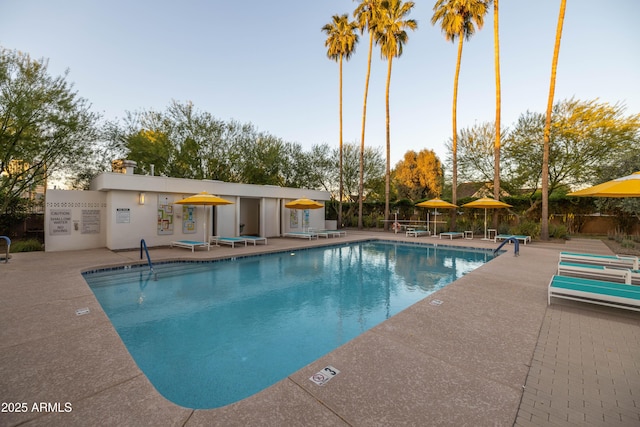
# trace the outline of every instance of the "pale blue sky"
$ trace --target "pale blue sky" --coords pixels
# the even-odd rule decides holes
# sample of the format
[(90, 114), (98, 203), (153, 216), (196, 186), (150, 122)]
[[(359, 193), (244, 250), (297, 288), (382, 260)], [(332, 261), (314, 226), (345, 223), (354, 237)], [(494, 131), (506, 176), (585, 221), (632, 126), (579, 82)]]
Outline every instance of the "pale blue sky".
[[(80, 95), (91, 102), (94, 110), (109, 119), (124, 117), (125, 112), (146, 109), (164, 110), (173, 99), (181, 102), (192, 101), (197, 109), (209, 112), (219, 119), (253, 123), (260, 130), (302, 145), (306, 149), (321, 143), (338, 144), (338, 65), (327, 58), (322, 28), (334, 14), (351, 13), (358, 3), (348, 0), (301, 1), (137, 0), (0, 0), (0, 46), (29, 53), (33, 58), (49, 58), (49, 73), (59, 75), (69, 68), (69, 80)], [(625, 103), (628, 114), (640, 113), (640, 29), (636, 21), (640, 13), (639, 0), (568, 0), (557, 77), (556, 100), (572, 97)], [(444, 163), (446, 159), (445, 143), (451, 136), (451, 111), (456, 45), (445, 41), (439, 29), (430, 25), (434, 0), (418, 1), (410, 17), (418, 21), (418, 30), (410, 34), (403, 56), (394, 60), (391, 87), (391, 123), (392, 167), (408, 150), (433, 149)], [(502, 124), (509, 126), (526, 110), (544, 112), (546, 106), (559, 0), (501, 0), (500, 11), (502, 102)], [(495, 83), (493, 59), (493, 11), (488, 14), (484, 27), (464, 47), (459, 88), (458, 129), (495, 118)], [(359, 142), (368, 40), (364, 35), (352, 59), (344, 65), (344, 142)], [(385, 148), (385, 113), (384, 98), (386, 67), (374, 47), (365, 144)]]

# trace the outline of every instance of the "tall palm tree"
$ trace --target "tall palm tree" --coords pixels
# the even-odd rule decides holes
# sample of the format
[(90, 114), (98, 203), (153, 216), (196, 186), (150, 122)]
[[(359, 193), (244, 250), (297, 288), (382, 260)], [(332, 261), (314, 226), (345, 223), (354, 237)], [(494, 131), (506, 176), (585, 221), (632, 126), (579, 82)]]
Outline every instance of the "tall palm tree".
[(389, 203), (390, 201), (390, 123), (389, 92), (393, 58), (402, 56), (403, 50), (403, 46), (408, 40), (406, 29), (414, 30), (417, 29), (417, 22), (412, 19), (405, 19), (415, 5), (413, 1), (402, 2), (402, 0), (385, 0), (381, 2), (381, 11), (378, 22), (374, 31), (375, 40), (376, 44), (380, 45), (382, 58), (388, 61), (385, 98), (386, 112), (386, 160), (385, 183), (385, 230), (388, 230), (388, 222), (390, 215)]
[[(501, 139), (501, 89), (500, 76), (499, 21), (499, 17), (498, 6), (499, 0), (493, 0), (494, 12), (494, 62), (496, 86), (496, 111), (495, 126), (496, 130), (494, 146), (494, 199), (499, 200), (500, 196), (500, 161)], [(494, 228), (497, 228), (498, 217), (497, 210), (494, 210), (493, 221)]]
[(339, 62), (339, 167), (340, 179), (339, 192), (338, 227), (342, 226), (343, 177), (343, 125), (342, 102), (342, 69), (343, 59), (349, 60), (354, 51), (358, 40), (358, 36), (356, 32), (357, 26), (355, 22), (349, 20), (348, 14), (334, 15), (331, 22), (321, 28), (327, 34), (327, 38), (325, 42), (325, 47), (327, 47), (327, 56), (331, 59)]
[(555, 43), (552, 63), (550, 87), (546, 114), (546, 118), (543, 136), (544, 140), (543, 146), (542, 179), (541, 185), (542, 189), (541, 239), (544, 240), (549, 240), (548, 219), (548, 206), (549, 156), (550, 134), (551, 118), (555, 89), (557, 65), (563, 26), (566, 4), (566, 0), (561, 0), (559, 16), (557, 26)]
[(375, 27), (377, 22), (377, 17), (380, 13), (380, 6), (381, 0), (362, 0), (353, 13), (358, 25), (361, 35), (367, 29), (369, 33), (369, 44), (367, 66), (363, 107), (362, 124), (359, 165), (359, 194), (358, 201), (359, 205), (358, 210), (358, 229), (363, 229), (363, 203), (364, 181), (364, 160), (365, 138), (367, 101), (371, 66), (371, 61)]
[[(458, 84), (463, 44), (463, 40), (469, 40), (476, 30), (476, 25), (480, 30), (484, 23), (484, 17), (487, 11), (487, 0), (437, 0), (433, 8), (434, 12), (431, 21), (432, 25), (436, 25), (440, 21), (441, 28), (447, 41), (453, 42), (458, 38), (458, 48), (456, 68), (454, 80), (452, 119), (453, 134), (452, 143), (452, 203), (456, 205), (457, 199), (457, 100)], [(451, 223), (451, 228), (454, 229), (455, 225), (455, 216), (452, 216)]]

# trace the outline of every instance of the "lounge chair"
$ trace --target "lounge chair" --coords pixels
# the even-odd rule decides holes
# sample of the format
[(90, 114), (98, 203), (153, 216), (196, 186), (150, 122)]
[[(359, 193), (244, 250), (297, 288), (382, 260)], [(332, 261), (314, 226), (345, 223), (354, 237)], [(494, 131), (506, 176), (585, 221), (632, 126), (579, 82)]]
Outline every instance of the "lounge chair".
[(244, 243), (244, 246), (247, 246), (247, 241), (245, 238), (241, 237), (229, 237), (215, 236), (211, 236), (210, 238), (210, 242), (215, 244), (217, 246), (221, 245), (219, 244), (224, 244), (232, 246), (234, 249), (236, 244)]
[(608, 255), (600, 255), (584, 253), (562, 252), (561, 251), (559, 259), (560, 261), (573, 262), (584, 264), (600, 265), (612, 267), (625, 268), (633, 270), (638, 270), (639, 260), (638, 262), (638, 257), (630, 256)]
[(407, 230), (405, 234), (407, 238), (408, 237), (412, 237), (429, 236), (431, 235), (430, 231), (426, 230)]
[(257, 243), (261, 242), (266, 245), (267, 243), (267, 238), (258, 236), (254, 236), (243, 235), (239, 236), (244, 239), (248, 242), (252, 242), (255, 247)]
[(209, 249), (210, 251), (210, 243), (208, 242), (195, 241), (185, 240), (181, 240), (177, 241), (173, 241), (170, 243), (170, 247), (175, 247), (173, 246), (191, 249), (192, 252), (194, 252), (196, 247), (206, 247), (208, 251)]
[(548, 292), (548, 304), (551, 304), (552, 297), (603, 305), (637, 311), (640, 311), (640, 286), (589, 279), (561, 276), (554, 275), (549, 283)]
[(321, 230), (331, 235), (333, 237), (339, 237), (346, 236), (347, 234), (347, 232), (343, 230)]
[(622, 283), (631, 284), (631, 280), (632, 270), (627, 269), (613, 268), (605, 266), (589, 264), (571, 263), (573, 262), (560, 261), (558, 265), (558, 275), (575, 277), (592, 278), (590, 279), (612, 281)]
[(462, 238), (464, 237), (464, 233), (462, 232), (443, 232), (439, 234), (441, 240), (443, 235), (449, 237), (452, 241), (453, 239), (454, 238)]
[(531, 242), (531, 236), (523, 235), (515, 235), (503, 234), (499, 234), (494, 237), (494, 242), (496, 242), (499, 240), (505, 240), (510, 238), (514, 238), (526, 245), (528, 243), (526, 242)]
[(315, 232), (288, 232), (283, 234), (283, 237), (289, 237), (302, 238), (310, 240), (318, 238), (318, 234)]
[(317, 230), (313, 228), (308, 228), (307, 232), (302, 232), (305, 233), (311, 233), (316, 235), (316, 238), (323, 237), (328, 239), (330, 237), (330, 233), (327, 232), (322, 230)]

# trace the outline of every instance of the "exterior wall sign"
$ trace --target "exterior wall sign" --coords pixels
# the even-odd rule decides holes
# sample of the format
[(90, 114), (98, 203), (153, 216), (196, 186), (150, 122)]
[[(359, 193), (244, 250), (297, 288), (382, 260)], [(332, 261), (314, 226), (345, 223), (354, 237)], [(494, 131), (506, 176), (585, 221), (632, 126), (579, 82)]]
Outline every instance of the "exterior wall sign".
[(71, 228), (72, 216), (71, 209), (51, 209), (49, 217), (49, 235), (71, 235)]
[(191, 234), (196, 233), (195, 206), (183, 206), (182, 212), (183, 216), (182, 226), (182, 230), (184, 234)]
[(169, 203), (168, 197), (164, 195), (158, 195), (158, 208), (157, 229), (158, 235), (173, 235), (174, 220), (174, 216), (173, 205)]
[(81, 234), (100, 234), (100, 209), (83, 209), (81, 217)]
[(116, 208), (116, 223), (130, 223), (130, 208)]

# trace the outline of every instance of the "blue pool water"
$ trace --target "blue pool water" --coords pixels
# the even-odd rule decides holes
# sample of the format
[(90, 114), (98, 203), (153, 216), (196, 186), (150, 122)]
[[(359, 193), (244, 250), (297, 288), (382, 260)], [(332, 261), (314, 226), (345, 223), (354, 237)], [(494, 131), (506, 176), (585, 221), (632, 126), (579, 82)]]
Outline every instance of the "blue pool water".
[(177, 404), (192, 408), (215, 408), (243, 399), (273, 384), (493, 258), (488, 251), (374, 241), (337, 246), (332, 246), (204, 263), (166, 263), (155, 266), (157, 281), (147, 268), (140, 267), (85, 273), (85, 278), (137, 364), (161, 394)]

